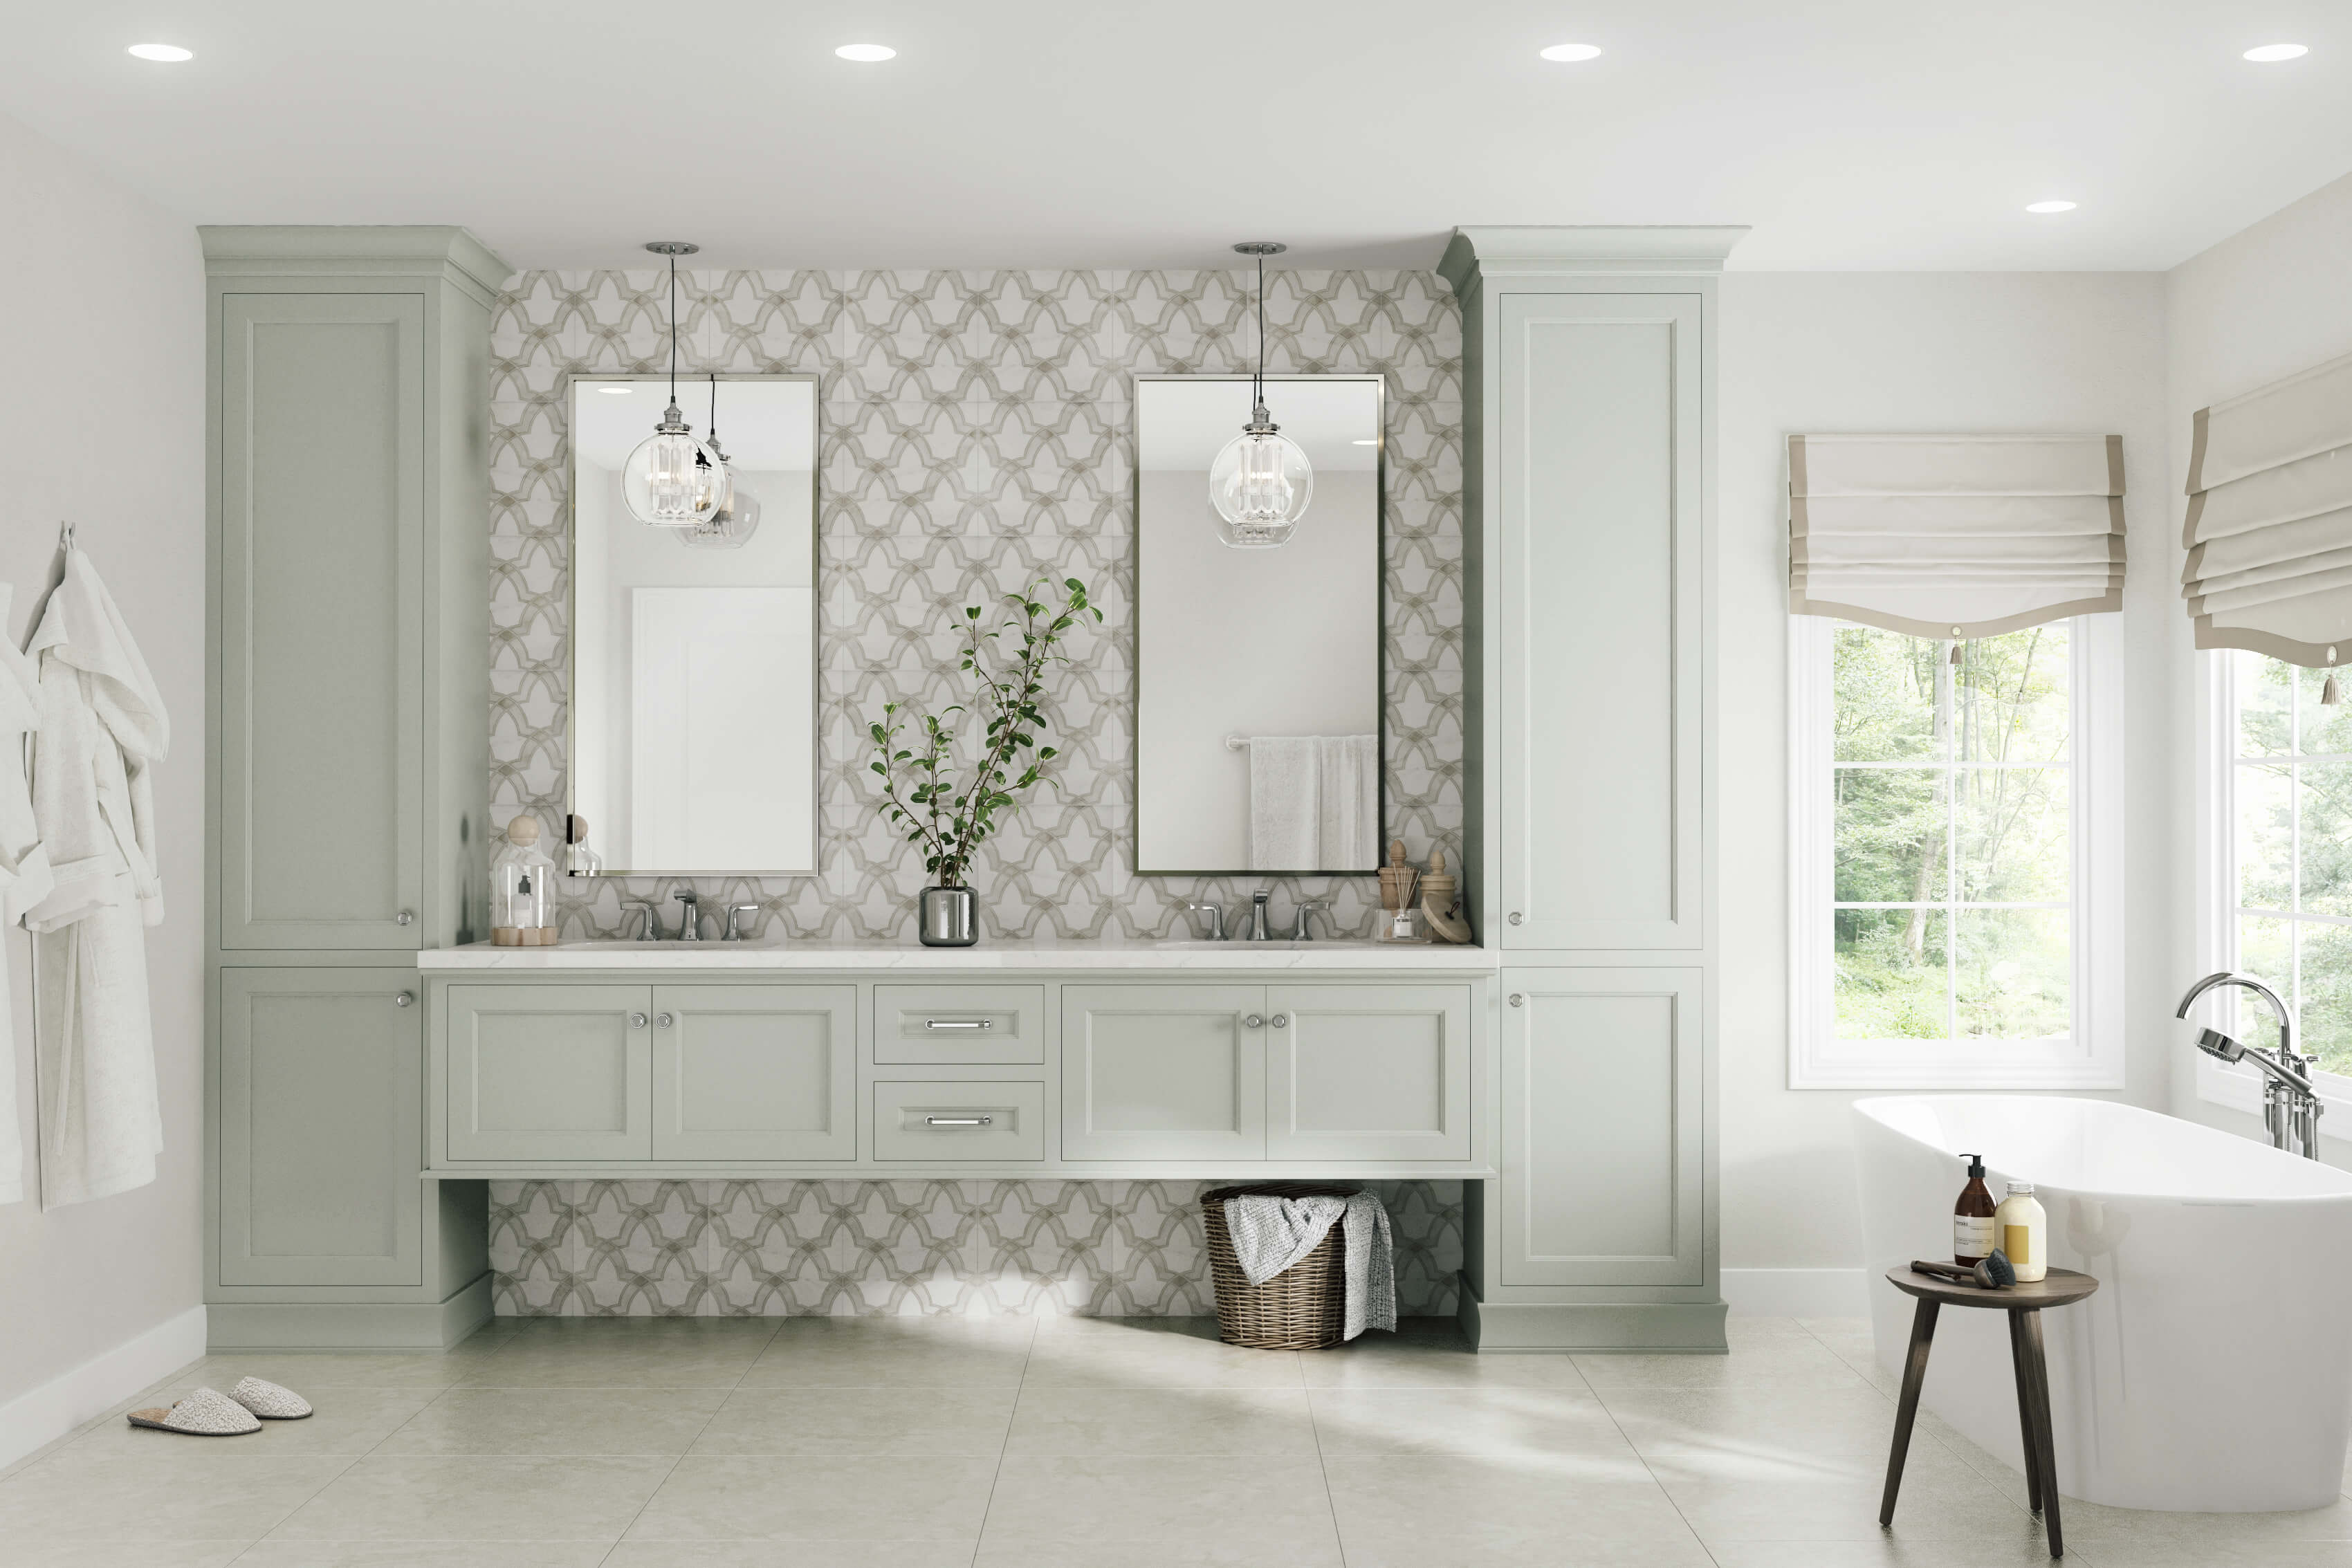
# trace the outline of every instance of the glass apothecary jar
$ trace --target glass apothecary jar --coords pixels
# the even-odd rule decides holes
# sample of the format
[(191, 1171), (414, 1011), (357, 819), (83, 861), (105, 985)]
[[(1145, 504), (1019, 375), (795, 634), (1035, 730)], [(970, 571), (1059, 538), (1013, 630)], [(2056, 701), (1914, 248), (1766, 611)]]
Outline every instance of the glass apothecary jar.
[(542, 831), (537, 818), (525, 813), (517, 817), (507, 831), (506, 841), (492, 861), (490, 910), (493, 943), (501, 946), (554, 946), (557, 931), (551, 920), (551, 885), (555, 869), (552, 861), (536, 846)]

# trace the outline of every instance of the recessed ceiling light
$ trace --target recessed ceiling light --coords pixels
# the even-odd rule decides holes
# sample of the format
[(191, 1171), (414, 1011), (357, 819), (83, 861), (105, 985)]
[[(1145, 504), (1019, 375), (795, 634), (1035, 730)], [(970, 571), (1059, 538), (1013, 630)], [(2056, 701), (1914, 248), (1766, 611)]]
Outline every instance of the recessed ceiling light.
[(2280, 43), (2257, 47), (2244, 51), (2242, 57), (2246, 60), (2260, 63), (2276, 63), (2298, 58), (2309, 53), (2306, 46), (2291, 43)]
[(2070, 200), (2046, 200), (2030, 204), (2024, 208), (2028, 213), (2041, 214), (2051, 214), (2069, 212), (2076, 209), (2078, 204)]
[(836, 56), (845, 60), (862, 63), (877, 63), (894, 58), (897, 51), (889, 47), (875, 44), (851, 44), (839, 47), (835, 51)]
[(1603, 52), (1599, 47), (1582, 43), (1568, 43), (1545, 47), (1540, 52), (1541, 58), (1556, 62), (1580, 62), (1596, 58)]
[(599, 384), (597, 391), (602, 393), (609, 395), (630, 395), (634, 389), (628, 384)]
[(172, 63), (184, 62), (193, 58), (192, 51), (181, 47), (157, 43), (143, 43), (129, 46), (128, 53), (143, 60)]

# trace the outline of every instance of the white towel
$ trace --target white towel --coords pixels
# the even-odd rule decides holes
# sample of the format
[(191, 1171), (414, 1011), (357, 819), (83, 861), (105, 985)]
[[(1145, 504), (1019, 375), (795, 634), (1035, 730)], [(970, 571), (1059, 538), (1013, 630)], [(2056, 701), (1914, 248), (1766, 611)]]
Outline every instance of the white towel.
[[(38, 730), (40, 716), (37, 668), (34, 661), (0, 638), (0, 928), (16, 925), (27, 909), (49, 894), (52, 881), (32, 807), (27, 760), (28, 738)], [(21, 1201), (24, 1196), (24, 1155), (16, 1093), (17, 1072), (6, 959), (0, 954), (0, 1205)], [(13, 594), (13, 586), (0, 582), (0, 623), (5, 623)]]
[(1319, 797), (1317, 737), (1260, 737), (1249, 741), (1250, 801), (1250, 868), (1254, 870), (1298, 871), (1321, 869), (1317, 863)]
[(33, 806), (55, 884), (24, 916), (35, 935), (36, 1026), (43, 1201), (47, 1208), (100, 1197), (151, 1183), (163, 1138), (147, 992), (143, 928), (163, 916), (155, 849), (151, 769), (168, 747), (168, 723), (151, 674), (116, 606), (84, 554), (68, 549), (64, 580), (49, 598), (27, 653), (38, 661), (41, 717), (33, 766)]
[(1338, 872), (1371, 870), (1378, 865), (1380, 759), (1376, 735), (1318, 737), (1318, 857), (1309, 869)]
[(1223, 1201), (1227, 1232), (1242, 1271), (1254, 1286), (1263, 1284), (1314, 1251), (1335, 1223), (1341, 1223), (1345, 1293), (1343, 1339), (1353, 1340), (1370, 1327), (1394, 1333), (1396, 1322), (1392, 1239), (1389, 1219), (1380, 1197), (1367, 1190), (1347, 1198), (1315, 1197), (1293, 1199), (1269, 1195), (1246, 1195)]

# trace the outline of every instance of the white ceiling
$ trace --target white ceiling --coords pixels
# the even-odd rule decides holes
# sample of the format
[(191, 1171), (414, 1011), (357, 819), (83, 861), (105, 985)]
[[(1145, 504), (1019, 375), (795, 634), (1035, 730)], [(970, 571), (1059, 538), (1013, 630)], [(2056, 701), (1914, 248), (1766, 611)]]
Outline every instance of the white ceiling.
[[(1227, 267), (1233, 239), (1287, 239), (1293, 266), (1429, 266), (1455, 224), (1753, 224), (1732, 265), (1748, 268), (2165, 268), (2352, 169), (2352, 6), (2336, 0), (1990, 0), (1945, 6), (1873, 0), (861, 0), (856, 4), (631, 0), (11, 0), (0, 40), (0, 107), (200, 223), (464, 223), (519, 267), (645, 264), (639, 241), (680, 236), (706, 246), (698, 266)], [(2241, 51), (2283, 38), (2312, 46), (2301, 62), (2255, 67)], [(122, 52), (142, 40), (188, 46), (193, 63), (150, 65)], [(900, 57), (878, 67), (836, 60), (835, 45), (886, 41)], [(1562, 40), (1601, 45), (1598, 61), (1553, 66), (1536, 50)], [(2022, 204), (2056, 194), (2082, 203), (2063, 218), (2029, 217)]]

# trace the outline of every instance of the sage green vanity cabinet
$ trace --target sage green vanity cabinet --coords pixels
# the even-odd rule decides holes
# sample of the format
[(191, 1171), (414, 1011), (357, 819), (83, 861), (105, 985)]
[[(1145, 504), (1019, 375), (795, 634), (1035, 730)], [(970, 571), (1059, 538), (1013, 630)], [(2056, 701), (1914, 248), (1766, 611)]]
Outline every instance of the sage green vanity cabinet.
[(222, 976), (219, 1040), (219, 1271), (222, 1283), (237, 1286), (419, 1285), (425, 1187), (418, 1178), (421, 1146), (422, 1030), (415, 973), (394, 968), (232, 968)]
[(856, 1157), (856, 991), (852, 986), (655, 986), (649, 998), (654, 1011), (652, 1156), (659, 1160), (847, 1161)]
[(1064, 1113), (1062, 1155), (1070, 1160), (1158, 1160), (1228, 1157), (1255, 1160), (1265, 1157), (1266, 994), (1263, 986), (1066, 986), (1062, 994)]
[(645, 1160), (653, 1155), (653, 1040), (651, 988), (644, 986), (585, 984), (519, 987), (456, 986), (447, 993), (446, 1142), (455, 1161)]
[(1466, 1161), (1472, 1149), (1471, 990), (1464, 986), (1379, 986), (1285, 985), (1267, 988), (1267, 1156), (1282, 1160)]

